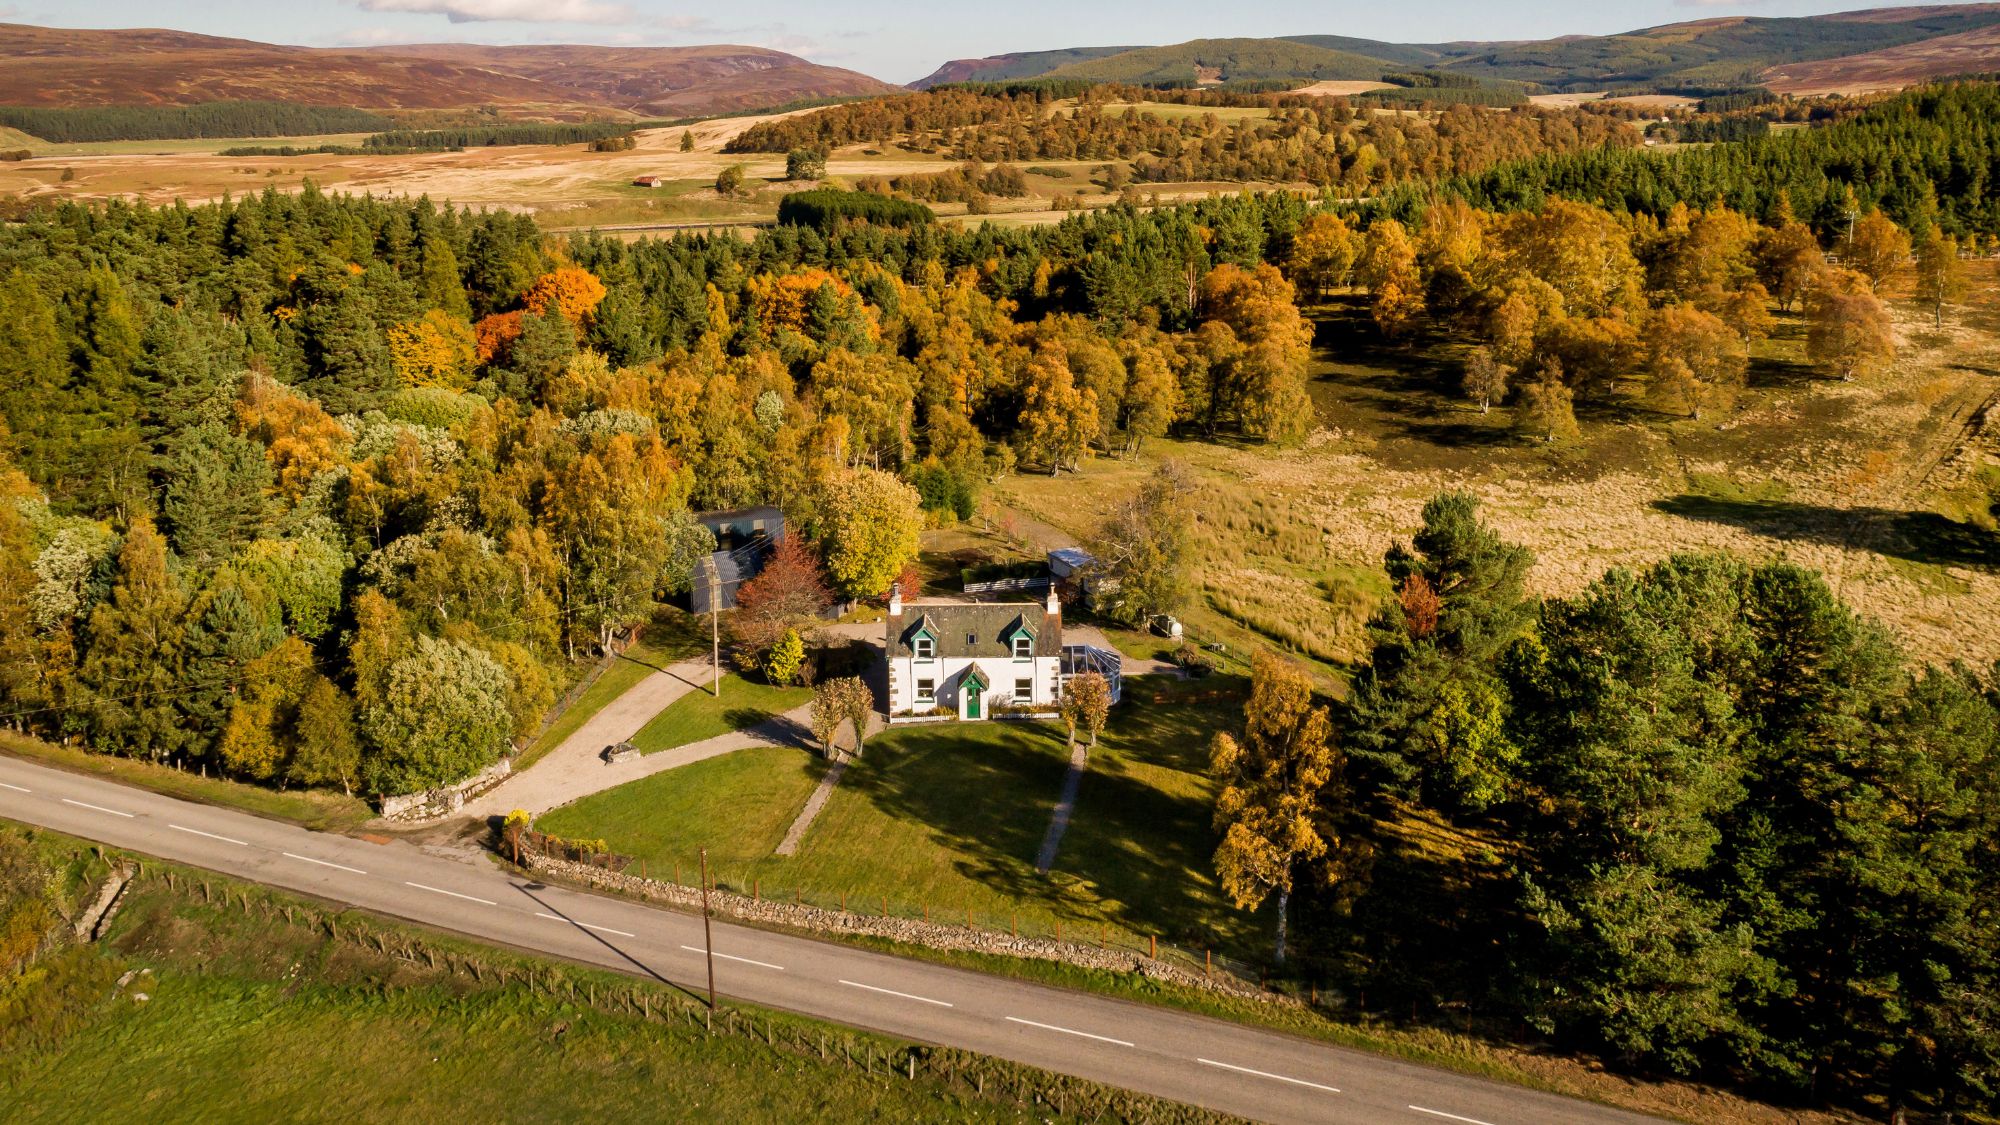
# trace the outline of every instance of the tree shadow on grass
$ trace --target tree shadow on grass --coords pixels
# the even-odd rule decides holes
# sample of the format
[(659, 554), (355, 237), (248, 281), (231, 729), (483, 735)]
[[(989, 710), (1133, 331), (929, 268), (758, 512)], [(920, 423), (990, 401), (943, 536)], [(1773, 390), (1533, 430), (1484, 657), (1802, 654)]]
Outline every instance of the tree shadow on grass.
[(974, 728), (969, 734), (948, 724), (900, 731), (893, 740), (878, 738), (846, 772), (841, 788), (865, 798), (890, 819), (923, 825), (938, 844), (955, 854), (958, 873), (997, 893), (1027, 901), (1045, 899), (1047, 889), (1033, 872), (1033, 862), (1065, 769), (1061, 732), (1040, 723), (1009, 724), (1004, 729), (1016, 737), (999, 737), (998, 723)]
[[(1108, 733), (1083, 778), (1077, 809), (1049, 877), (1035, 873), (1034, 863), (1066, 770), (1065, 735), (1055, 723), (987, 725), (974, 731), (948, 726), (903, 732), (894, 743), (871, 751), (843, 778), (843, 787), (864, 796), (889, 818), (923, 825), (935, 843), (951, 852), (958, 875), (1029, 909), (1085, 926), (1104, 919), (1132, 933), (1155, 933), (1169, 941), (1215, 943), (1222, 918), (1214, 900), (1202, 900), (1193, 890), (1207, 879), (1213, 842), (1207, 793), (1167, 793), (1124, 768)], [(1129, 706), (1119, 716), (1117, 745), (1142, 744), (1159, 748), (1148, 763), (1181, 770), (1205, 768), (1206, 737), (1192, 735), (1187, 723), (1154, 723), (1146, 709)]]
[(1686, 518), (1726, 524), (1779, 540), (1856, 546), (1892, 557), (1931, 564), (2000, 568), (2000, 535), (1929, 512), (1866, 507), (1844, 509), (1791, 501), (1730, 499), (1685, 494), (1652, 502), (1654, 509)]

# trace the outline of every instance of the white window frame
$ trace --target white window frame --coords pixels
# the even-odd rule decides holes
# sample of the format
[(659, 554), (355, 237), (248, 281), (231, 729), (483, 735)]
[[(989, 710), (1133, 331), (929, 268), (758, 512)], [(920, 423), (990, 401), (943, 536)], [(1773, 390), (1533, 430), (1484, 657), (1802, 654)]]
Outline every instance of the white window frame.
[(1032, 702), (1034, 694), (1034, 678), (1030, 677), (1017, 677), (1014, 684), (1013, 702), (1017, 703)]
[(1033, 639), (1024, 633), (1017, 633), (1012, 639), (1012, 655), (1016, 662), (1033, 660)]
[(936, 706), (936, 682), (934, 678), (925, 677), (916, 679), (915, 686), (914, 705), (920, 707)]
[(914, 659), (927, 662), (935, 659), (935, 641), (927, 634), (920, 634), (912, 639), (911, 645)]

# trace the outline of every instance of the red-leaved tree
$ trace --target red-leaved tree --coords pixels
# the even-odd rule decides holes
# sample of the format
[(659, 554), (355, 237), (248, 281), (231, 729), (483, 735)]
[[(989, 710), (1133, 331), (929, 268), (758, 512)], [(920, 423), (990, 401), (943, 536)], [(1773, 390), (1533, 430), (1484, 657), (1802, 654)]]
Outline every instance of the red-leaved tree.
[(737, 608), (730, 625), (732, 638), (746, 651), (745, 655), (758, 661), (792, 627), (808, 638), (816, 627), (821, 613), (833, 602), (819, 560), (797, 536), (787, 536), (780, 541), (761, 572), (738, 589)]

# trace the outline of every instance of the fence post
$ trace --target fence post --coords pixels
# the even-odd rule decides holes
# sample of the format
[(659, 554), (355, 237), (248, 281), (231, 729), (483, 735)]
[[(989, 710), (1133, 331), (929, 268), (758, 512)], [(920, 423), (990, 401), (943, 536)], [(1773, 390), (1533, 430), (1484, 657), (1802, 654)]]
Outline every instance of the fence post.
[(1018, 937), (1018, 913), (1016, 912), (1010, 914), (1010, 937)]
[(1151, 946), (1149, 955), (1151, 959), (1157, 960), (1157, 934), (1149, 935), (1150, 945)]
[(757, 903), (761, 901), (761, 882), (760, 877), (753, 877), (753, 903)]
[(881, 896), (882, 909), (881, 912), (883, 918), (888, 918), (888, 911), (886, 895)]
[(1212, 949), (1205, 949), (1205, 973), (1212, 976), (1213, 970), (1213, 962)]

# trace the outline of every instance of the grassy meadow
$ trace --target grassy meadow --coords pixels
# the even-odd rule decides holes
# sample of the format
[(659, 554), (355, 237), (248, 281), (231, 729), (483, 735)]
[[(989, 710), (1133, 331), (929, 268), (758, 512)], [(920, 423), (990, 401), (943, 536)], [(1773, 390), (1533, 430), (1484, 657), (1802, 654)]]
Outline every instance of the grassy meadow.
[(1179, 460), (1194, 473), (1198, 590), (1182, 616), (1192, 638), (1239, 653), (1267, 645), (1309, 661), (1326, 689), (1338, 692), (1366, 651), (1365, 620), (1387, 592), (1382, 553), (1417, 527), (1423, 502), (1441, 491), (1466, 488), (1481, 497), (1483, 518), (1538, 555), (1529, 586), (1541, 595), (1573, 594), (1611, 568), (1644, 566), (1674, 551), (1727, 550), (1755, 560), (1785, 556), (1824, 572), (1836, 590), (1928, 658), (1988, 665), (2000, 656), (2000, 638), (1982, 624), (2000, 610), (2000, 554), (1988, 536), (1953, 520), (1983, 516), (1987, 407), (2000, 393), (2000, 317), (1992, 262), (1973, 264), (1973, 296), (1934, 328), (1930, 310), (1909, 298), (1910, 280), (1891, 282), (1890, 305), (1902, 343), (1895, 366), (1879, 377), (1846, 384), (1817, 375), (1806, 362), (1804, 317), (1779, 313), (1775, 334), (1753, 348), (1748, 380), (1733, 408), (1693, 418), (1657, 410), (1636, 395), (1578, 407), (1581, 440), (1553, 445), (1518, 436), (1506, 408), (1483, 412), (1457, 389), (1466, 345), (1437, 334), (1386, 347), (1369, 322), (1363, 297), (1342, 297), (1312, 311), (1317, 330), (1310, 386), (1320, 428), (1298, 447), (1275, 448), (1256, 443), (1154, 440), (1135, 458), (1094, 457), (1077, 476), (1020, 475), (997, 482), (972, 530), (1008, 539), (1089, 542), (1113, 510), (1162, 459)]
[[(927, 1048), (746, 1005), (728, 1004), (709, 1027), (698, 1003), (671, 986), (539, 960), (177, 867), (148, 862), (100, 944), (53, 948), (25, 975), (0, 985), (0, 1079), (8, 1122), (66, 1122), (136, 1116), (151, 1122), (421, 1122), (445, 1119), (652, 1122), (665, 1120), (814, 1121), (955, 1120), (987, 1122), (1066, 1119), (1033, 1102), (1037, 1092), (1090, 1116), (1207, 1119), (1199, 1112), (951, 1049)], [(84, 895), (108, 867), (99, 850), (47, 832), (24, 841), (54, 867), (66, 895)], [(0, 824), (0, 847), (21, 848), (25, 838)]]

